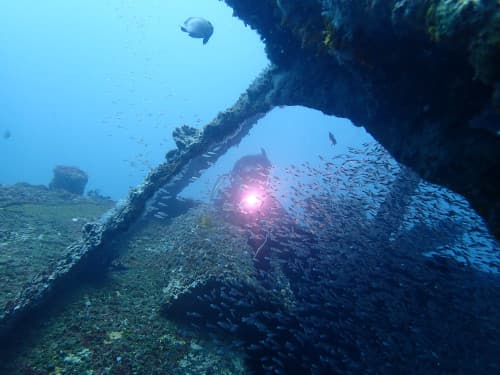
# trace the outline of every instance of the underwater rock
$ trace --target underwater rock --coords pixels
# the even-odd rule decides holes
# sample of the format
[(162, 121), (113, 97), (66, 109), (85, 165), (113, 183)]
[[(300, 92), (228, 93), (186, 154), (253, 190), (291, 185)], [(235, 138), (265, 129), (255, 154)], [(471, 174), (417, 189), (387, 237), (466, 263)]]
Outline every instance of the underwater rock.
[(84, 190), (86, 185), (88, 181), (88, 176), (85, 172), (80, 169), (76, 167), (68, 166), (57, 166), (54, 170), (54, 175), (52, 180), (49, 185), (49, 189), (59, 189), (64, 190), (77, 195), (83, 195)]
[(164, 313), (170, 316), (175, 315), (179, 312), (197, 308), (204, 304), (196, 298), (205, 293), (212, 293), (224, 285), (239, 282), (249, 285), (255, 282), (255, 270), (253, 266), (253, 250), (246, 244), (247, 240), (239, 228), (225, 222), (221, 213), (209, 206), (200, 205), (191, 209), (185, 214), (173, 220), (169, 229), (175, 236), (170, 238), (168, 248), (168, 260), (165, 265), (165, 279), (167, 283), (163, 289), (163, 299), (162, 303)]

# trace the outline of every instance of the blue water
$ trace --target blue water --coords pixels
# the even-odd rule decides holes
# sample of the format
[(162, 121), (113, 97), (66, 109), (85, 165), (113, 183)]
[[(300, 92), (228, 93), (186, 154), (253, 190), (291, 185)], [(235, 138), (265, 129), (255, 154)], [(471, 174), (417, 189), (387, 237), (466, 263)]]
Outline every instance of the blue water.
[[(0, 171), (0, 183), (7, 184), (23, 181), (44, 185), (50, 181), (53, 167), (58, 164), (78, 166), (89, 174), (88, 189), (100, 189), (101, 193), (116, 198), (123, 196), (131, 186), (138, 184), (149, 169), (163, 160), (165, 152), (175, 147), (170, 133), (178, 125), (201, 126), (208, 122), (220, 111), (233, 104), (254, 78), (268, 63), (258, 35), (232, 16), (232, 11), (223, 2), (180, 1), (101, 1), (69, 2), (62, 0), (39, 2), (21, 0), (0, 3), (0, 72), (2, 107), (0, 111), (0, 132), (11, 131), (11, 138), (1, 141), (2, 167)], [(215, 24), (215, 32), (207, 46), (183, 33), (178, 28), (188, 16), (202, 15)]]

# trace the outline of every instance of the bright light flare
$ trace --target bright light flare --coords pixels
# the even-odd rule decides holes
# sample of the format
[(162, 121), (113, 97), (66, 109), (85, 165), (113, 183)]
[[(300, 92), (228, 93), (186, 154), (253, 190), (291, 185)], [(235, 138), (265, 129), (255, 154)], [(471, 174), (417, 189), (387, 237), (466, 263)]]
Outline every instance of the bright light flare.
[(247, 206), (249, 206), (253, 207), (259, 204), (260, 204), (261, 201), (260, 200), (255, 194), (251, 193), (244, 198), (244, 202), (245, 202)]
[(247, 192), (243, 197), (240, 203), (240, 208), (243, 212), (248, 213), (252, 213), (258, 210), (261, 206), (263, 202), (263, 199), (255, 192)]

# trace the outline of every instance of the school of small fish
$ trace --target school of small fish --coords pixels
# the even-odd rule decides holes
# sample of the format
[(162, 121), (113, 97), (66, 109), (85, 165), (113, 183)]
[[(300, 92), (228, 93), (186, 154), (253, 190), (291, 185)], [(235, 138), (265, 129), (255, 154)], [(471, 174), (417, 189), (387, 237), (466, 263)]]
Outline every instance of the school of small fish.
[[(350, 148), (348, 153), (327, 157), (320, 156), (320, 167), (305, 163), (288, 167), (284, 178), (274, 175), (269, 186), (270, 196), (282, 195), (293, 203), (285, 210), (278, 204), (275, 212), (245, 224), (249, 234), (260, 235), (255, 264), (261, 290), (252, 289), (239, 280), (229, 280), (221, 287), (196, 296), (198, 304), (185, 311), (185, 317), (193, 328), (210, 335), (215, 342), (228, 343), (245, 353), (248, 367), (255, 373), (272, 374), (308, 373), (314, 374), (377, 373), (435, 373), (468, 368), (472, 360), (483, 370), (496, 365), (494, 351), (498, 350), (500, 293), (497, 280), (500, 267), (497, 243), (488, 233), (482, 221), (463, 198), (445, 189), (424, 182), (408, 169), (396, 163), (380, 145), (366, 143), (361, 149)], [(155, 217), (162, 218), (161, 207), (157, 205)], [(283, 195), (283, 186), (289, 188)]]

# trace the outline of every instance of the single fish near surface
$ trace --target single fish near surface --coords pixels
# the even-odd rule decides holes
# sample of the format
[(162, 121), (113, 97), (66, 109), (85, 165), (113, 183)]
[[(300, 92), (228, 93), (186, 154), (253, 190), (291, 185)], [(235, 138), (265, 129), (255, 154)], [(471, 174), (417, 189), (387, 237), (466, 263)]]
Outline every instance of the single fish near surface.
[(334, 136), (331, 132), (328, 133), (329, 137), (329, 140), (331, 145), (333, 146), (337, 144), (336, 138)]
[(184, 23), (181, 27), (181, 31), (188, 33), (189, 36), (193, 38), (203, 38), (203, 44), (207, 43), (213, 33), (214, 28), (212, 24), (207, 20), (203, 18), (199, 17), (189, 17)]

